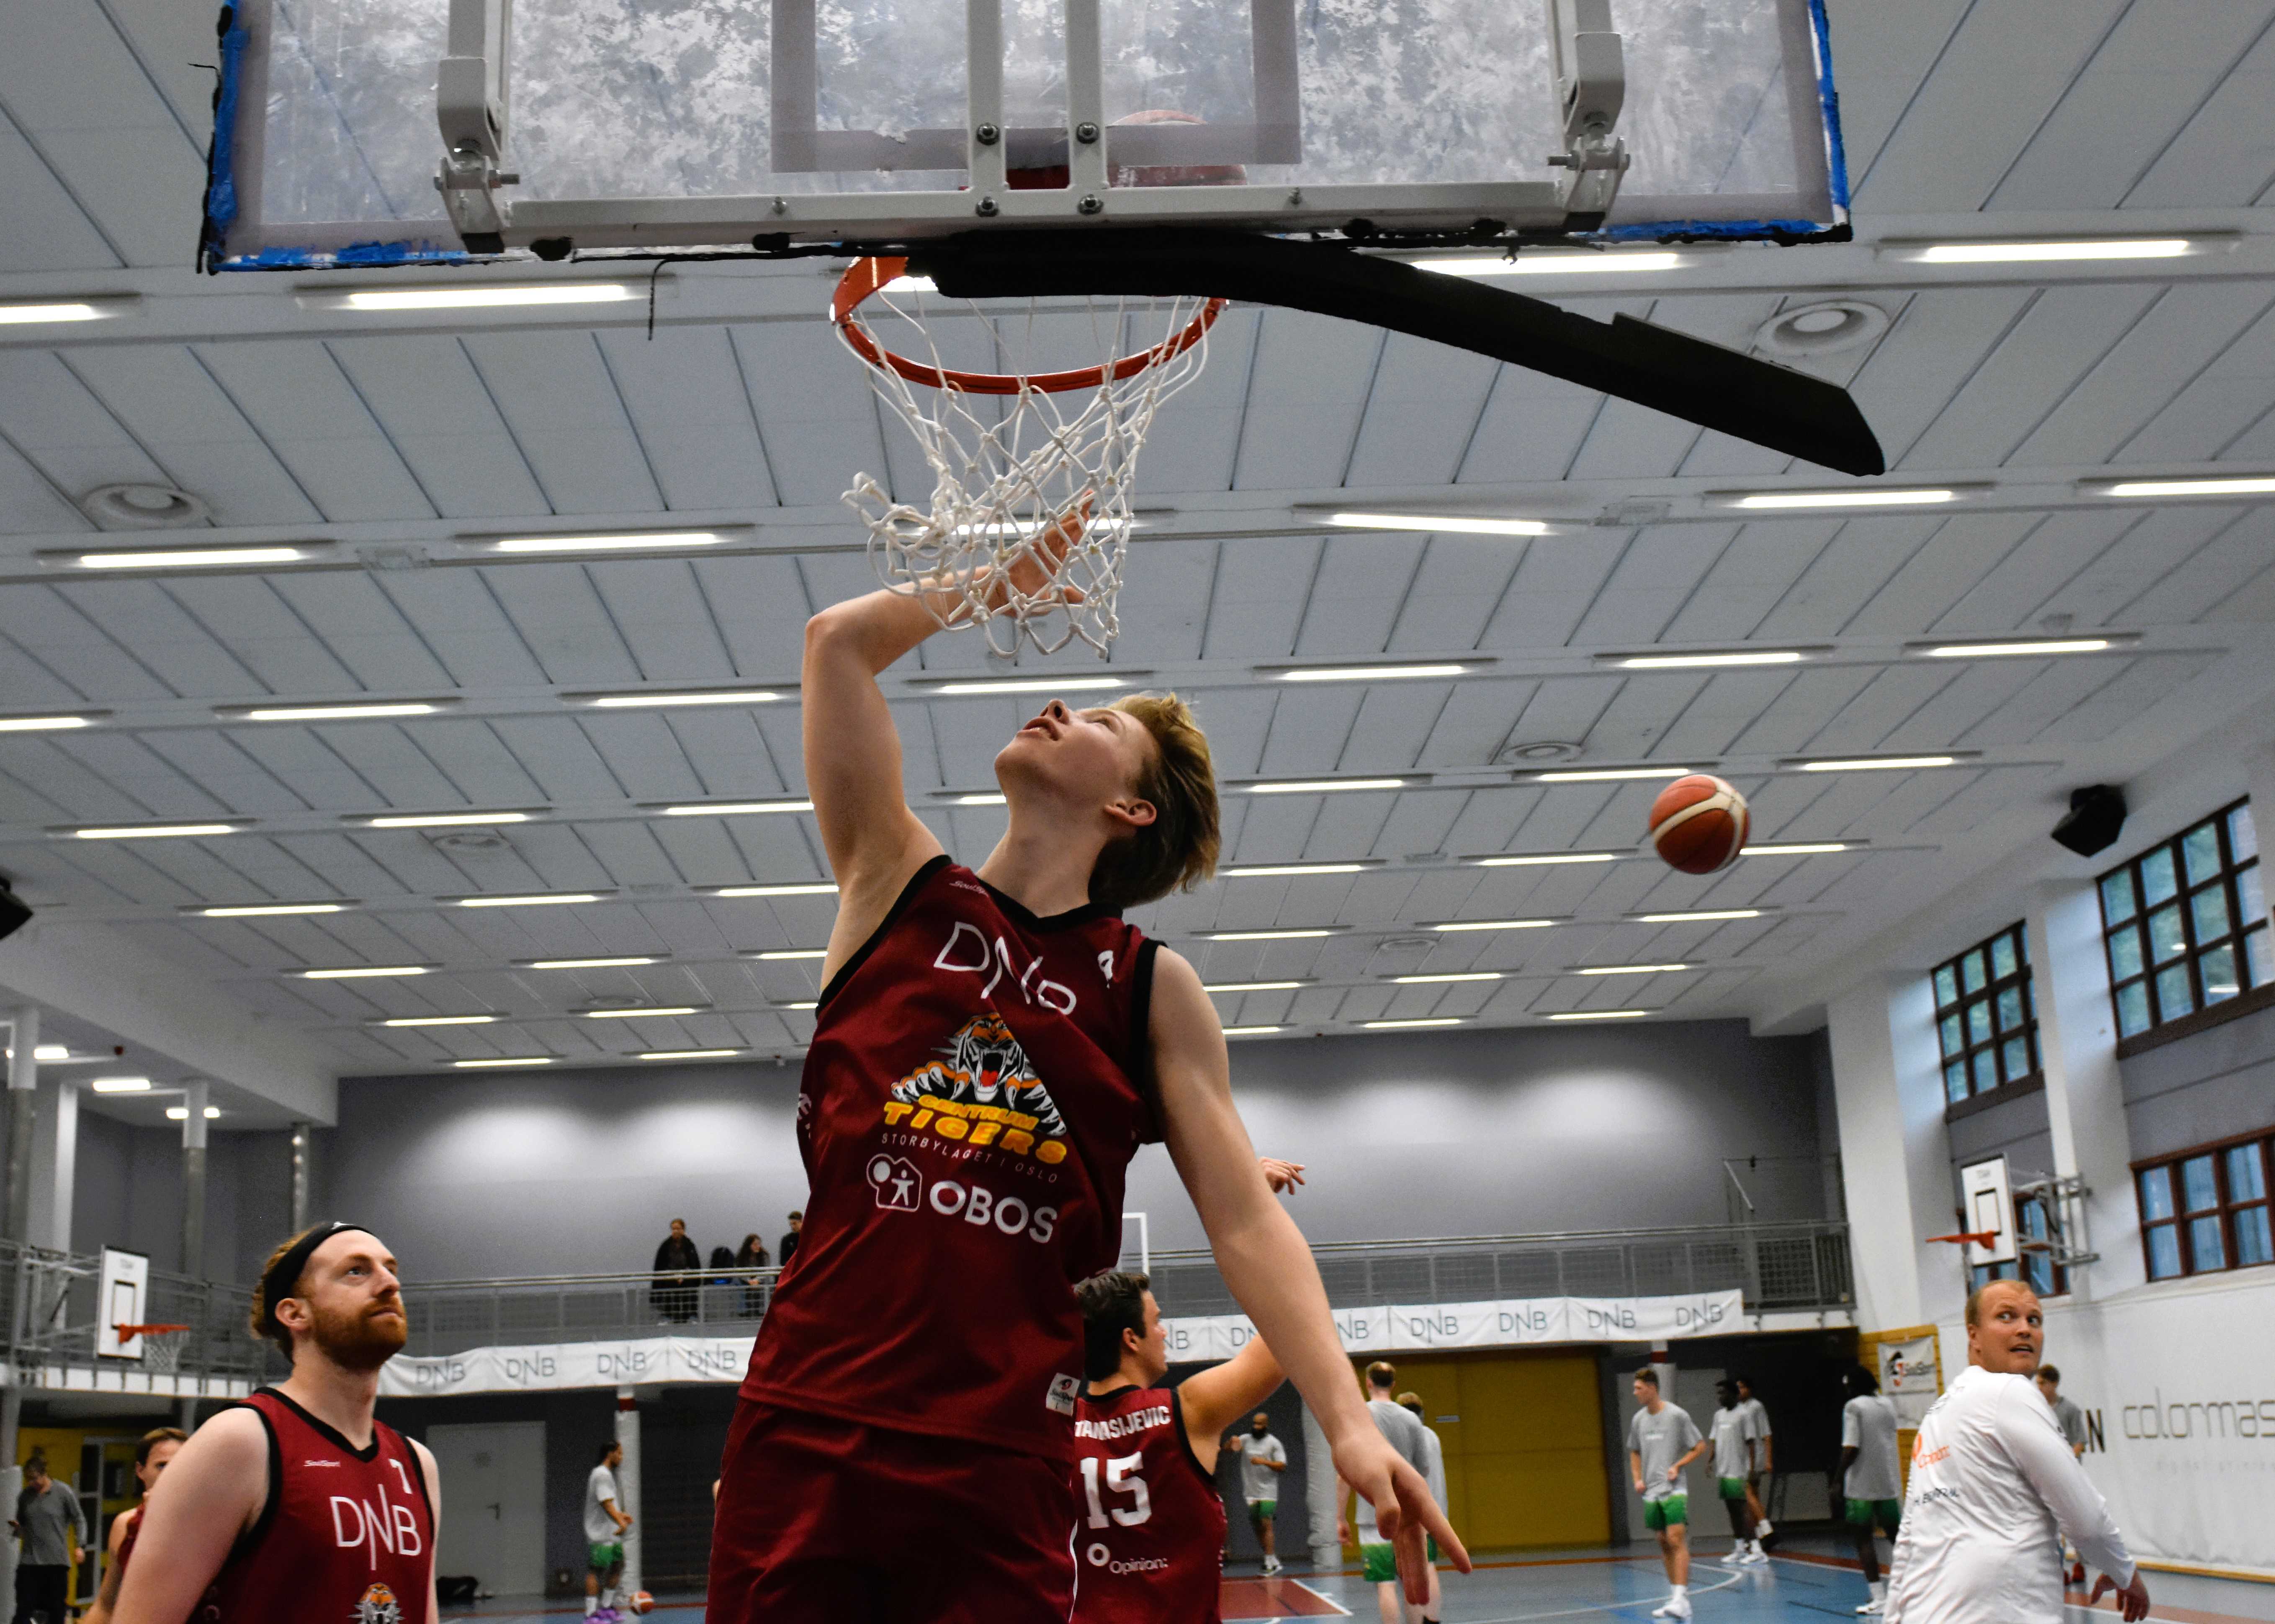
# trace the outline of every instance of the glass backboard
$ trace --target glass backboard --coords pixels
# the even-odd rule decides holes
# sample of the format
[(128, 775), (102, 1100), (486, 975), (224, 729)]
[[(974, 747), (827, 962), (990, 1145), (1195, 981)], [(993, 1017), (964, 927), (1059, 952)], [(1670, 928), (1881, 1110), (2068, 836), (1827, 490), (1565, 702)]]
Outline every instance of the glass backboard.
[[(227, 36), (208, 240), (213, 262), (228, 268), (397, 262), (569, 238), (579, 250), (900, 241), (994, 226), (1207, 224), (1274, 231), (1453, 230), (1490, 220), (1507, 231), (1591, 236), (1804, 237), (1841, 226), (1847, 198), (1819, 0), (1608, 0), (1619, 74), (1611, 130), (1628, 160), (1607, 209), (1576, 193), (1557, 30), (1601, 23), (1604, 0), (239, 0)], [(454, 224), (439, 189), (438, 65), (449, 56), (488, 73), (495, 240)]]

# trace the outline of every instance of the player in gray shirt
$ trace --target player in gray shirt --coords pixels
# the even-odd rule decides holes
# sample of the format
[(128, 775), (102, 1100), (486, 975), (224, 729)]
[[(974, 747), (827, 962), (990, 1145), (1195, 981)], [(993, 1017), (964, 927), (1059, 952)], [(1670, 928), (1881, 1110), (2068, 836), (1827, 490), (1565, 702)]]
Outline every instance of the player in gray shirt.
[(1875, 1535), (1876, 1523), (1893, 1542), (1899, 1532), (1902, 1492), (1899, 1468), (1898, 1421), (1893, 1401), (1878, 1394), (1878, 1378), (1870, 1370), (1858, 1365), (1848, 1372), (1843, 1384), (1850, 1394), (1842, 1411), (1840, 1462), (1846, 1519), (1854, 1537), (1869, 1593), (1868, 1600), (1856, 1609), (1860, 1615), (1877, 1616), (1884, 1610), (1887, 1587), (1880, 1575)]
[[(2075, 1457), (2082, 1461), (2088, 1446), (2089, 1434), (2084, 1413), (2080, 1406), (2060, 1393), (2060, 1371), (2052, 1364), (2040, 1364), (2033, 1378), (2040, 1393), (2052, 1410), (2057, 1424)], [(2070, 1565), (2069, 1582), (2082, 1585), (2085, 1581), (2085, 1571), (2077, 1553), (2065, 1543), (2065, 1559)]]
[(1645, 1525), (1656, 1534), (1673, 1594), (1651, 1616), (1688, 1620), (1693, 1613), (1687, 1594), (1689, 1559), (1687, 1533), (1687, 1491), (1683, 1470), (1706, 1452), (1708, 1445), (1687, 1411), (1662, 1399), (1657, 1371), (1645, 1365), (1633, 1378), (1633, 1392), (1638, 1407), (1629, 1424), (1628, 1441), (1635, 1492), (1643, 1498)]
[(16, 1587), (16, 1617), (42, 1614), (53, 1624), (64, 1620), (69, 1577), (87, 1534), (85, 1517), (73, 1489), (50, 1477), (44, 1452), (35, 1452), (26, 1465), (12, 1527), (22, 1541)]
[(1264, 1553), (1264, 1573), (1267, 1575), (1277, 1574), (1282, 1567), (1276, 1554), (1275, 1522), (1281, 1476), (1287, 1470), (1288, 1456), (1285, 1446), (1270, 1432), (1267, 1415), (1260, 1410), (1252, 1416), (1249, 1437), (1234, 1436), (1225, 1446), (1240, 1456), (1243, 1494), (1251, 1524)]
[[(1397, 1373), (1390, 1363), (1377, 1361), (1367, 1368), (1368, 1410), (1392, 1448), (1427, 1478), (1428, 1446), (1423, 1422), (1393, 1400)], [(1394, 1545), (1379, 1531), (1373, 1507), (1362, 1498), (1357, 1500), (1357, 1541), (1362, 1552), (1364, 1578), (1375, 1583), (1383, 1624), (1403, 1624), (1407, 1615), (1396, 1567)], [(1349, 1486), (1338, 1477), (1335, 1500), (1339, 1540), (1349, 1541), (1353, 1527), (1346, 1514), (1354, 1495)]]

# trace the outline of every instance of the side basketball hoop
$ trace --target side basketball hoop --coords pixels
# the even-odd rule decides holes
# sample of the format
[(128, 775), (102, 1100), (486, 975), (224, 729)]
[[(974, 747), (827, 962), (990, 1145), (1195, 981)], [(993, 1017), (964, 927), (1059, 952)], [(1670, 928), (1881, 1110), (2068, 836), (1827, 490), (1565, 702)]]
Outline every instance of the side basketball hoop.
[[(928, 310), (929, 283), (908, 276), (904, 258), (858, 259), (839, 281), (830, 315), (847, 344), (869, 366), (875, 394), (912, 432), (934, 480), (928, 508), (895, 502), (878, 479), (860, 472), (844, 498), (869, 528), (871, 563), (888, 588), (923, 596), (944, 628), (980, 626), (993, 652), (1009, 657), (1024, 643), (1051, 654), (1078, 638), (1105, 657), (1119, 631), (1115, 606), (1130, 527), (1136, 464), (1160, 403), (1192, 381), (1206, 363), (1207, 335), (1226, 301), (1196, 296), (1080, 297), (1069, 308), (1043, 308), (1031, 299), (1018, 314), (994, 313), (969, 300), (939, 300)], [(1087, 507), (1088, 519), (1059, 556), (1053, 527)], [(995, 361), (998, 370), (949, 366), (947, 351)], [(1085, 350), (1098, 359), (1073, 366), (1042, 363)]]
[(154, 1373), (170, 1374), (178, 1372), (180, 1355), (191, 1326), (182, 1324), (153, 1323), (138, 1325), (122, 1324), (115, 1327), (122, 1345), (140, 1341), (139, 1358)]

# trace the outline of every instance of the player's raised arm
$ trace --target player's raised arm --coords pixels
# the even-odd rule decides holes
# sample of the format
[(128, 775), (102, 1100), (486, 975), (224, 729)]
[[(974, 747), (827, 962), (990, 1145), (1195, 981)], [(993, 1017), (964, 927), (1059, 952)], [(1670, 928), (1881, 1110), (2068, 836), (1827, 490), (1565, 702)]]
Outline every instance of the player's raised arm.
[(1408, 1599), (1419, 1605), (1428, 1595), (1422, 1535), (1432, 1534), (1459, 1570), (1470, 1568), (1466, 1552), (1417, 1471), (1389, 1446), (1355, 1389), (1315, 1264), (1300, 1233), (1269, 1189), (1232, 1099), (1228, 1054), (1220, 1023), (1198, 974), (1182, 956), (1165, 948), (1158, 953), (1149, 1028), (1166, 1144), (1198, 1212), (1225, 1281), (1311, 1408), (1330, 1443), (1337, 1472), (1375, 1506), (1378, 1527), (1397, 1545)]

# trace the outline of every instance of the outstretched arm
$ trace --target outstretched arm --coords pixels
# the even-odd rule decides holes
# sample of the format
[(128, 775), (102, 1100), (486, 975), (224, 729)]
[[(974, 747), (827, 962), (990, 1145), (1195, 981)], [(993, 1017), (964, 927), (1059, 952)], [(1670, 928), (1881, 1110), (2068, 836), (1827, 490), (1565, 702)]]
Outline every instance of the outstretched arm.
[(1150, 1028), (1167, 1145), (1205, 1226), (1224, 1280), (1300, 1391), (1329, 1440), (1338, 1474), (1373, 1504), (1379, 1530), (1396, 1545), (1409, 1600), (1426, 1600), (1428, 1578), (1423, 1536), (1432, 1534), (1460, 1571), (1470, 1571), (1467, 1553), (1417, 1469), (1389, 1446), (1361, 1401), (1309, 1249), (1282, 1206), (1273, 1198), (1230, 1094), (1228, 1051), (1214, 1009), (1190, 963), (1166, 948), (1158, 955)]
[[(1234, 1358), (1196, 1373), (1179, 1386), (1178, 1393), (1190, 1446), (1202, 1466), (1213, 1469), (1220, 1439), (1233, 1424), (1253, 1411), (1283, 1383), (1286, 1376), (1264, 1338), (1257, 1335)], [(1231, 1446), (1236, 1453), (1243, 1448), (1243, 1441), (1236, 1437)]]

